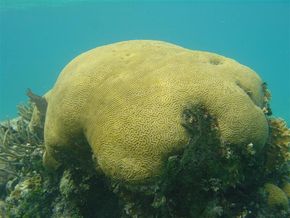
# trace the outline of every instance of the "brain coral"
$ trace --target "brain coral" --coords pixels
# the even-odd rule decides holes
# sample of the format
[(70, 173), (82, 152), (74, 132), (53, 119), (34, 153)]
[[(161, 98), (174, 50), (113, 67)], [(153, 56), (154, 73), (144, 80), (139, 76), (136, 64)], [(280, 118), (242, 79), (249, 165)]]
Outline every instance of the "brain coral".
[(268, 194), (268, 204), (270, 207), (274, 207), (281, 206), (284, 208), (287, 208), (288, 206), (288, 200), (287, 196), (280, 188), (275, 185), (270, 183), (266, 183), (265, 186), (265, 190)]
[(189, 139), (188, 134), (181, 124), (182, 111), (189, 105), (204, 105), (209, 112), (216, 117), (220, 129), (222, 140), (229, 143), (246, 145), (252, 143), (258, 148), (263, 147), (268, 135), (268, 125), (262, 109), (264, 96), (261, 79), (255, 72), (233, 60), (216, 54), (199, 51), (194, 51), (161, 41), (139, 40), (121, 42), (96, 48), (82, 54), (71, 61), (62, 71), (55, 85), (45, 97), (48, 103), (45, 125), (45, 141), (46, 151), (44, 155), (44, 164), (51, 167), (56, 166), (61, 161), (58, 154), (64, 151), (72, 150), (77, 152), (86, 140), (90, 146), (98, 166), (108, 177), (128, 182), (143, 182), (158, 176), (166, 159), (169, 155), (182, 149)]

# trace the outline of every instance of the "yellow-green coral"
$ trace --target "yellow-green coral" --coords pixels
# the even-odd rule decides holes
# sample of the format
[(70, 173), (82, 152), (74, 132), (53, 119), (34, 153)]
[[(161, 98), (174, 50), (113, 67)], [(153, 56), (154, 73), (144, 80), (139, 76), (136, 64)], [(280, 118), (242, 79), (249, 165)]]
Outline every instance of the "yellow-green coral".
[(290, 150), (289, 152), (290, 146), (290, 128), (289, 130), (285, 121), (281, 119), (272, 119), (274, 118), (268, 120), (271, 132), (271, 144), (276, 147), (277, 152), (279, 152), (279, 154), (276, 154), (276, 157), (282, 157), (285, 162), (290, 160)]
[(271, 207), (279, 207), (288, 208), (288, 199), (286, 195), (280, 188), (275, 185), (270, 183), (266, 183), (265, 186), (265, 191), (267, 192), (268, 196), (268, 205)]
[(279, 118), (271, 118), (269, 119), (268, 119), (270, 134), (270, 136), (268, 140), (269, 147), (267, 157), (267, 161), (266, 165), (268, 170), (272, 171), (276, 169), (276, 168), (280, 168), (282, 164), (283, 164), (287, 165), (287, 161), (289, 164), (290, 158), (290, 128), (289, 130), (285, 121)]
[(284, 191), (288, 198), (290, 198), (290, 183), (288, 182), (284, 184), (282, 190)]
[(254, 149), (261, 148), (264, 144), (268, 135), (268, 125), (262, 109), (264, 105), (264, 94), (261, 80), (255, 72), (233, 60), (213, 53), (198, 51), (192, 51), (166, 42), (143, 40), (121, 42), (96, 48), (80, 55), (73, 60), (64, 68), (52, 90), (45, 97), (48, 103), (45, 125), (45, 137), (46, 153), (44, 157), (44, 163), (48, 166), (55, 166), (53, 158), (60, 162), (59, 154), (80, 148), (82, 144), (75, 142), (84, 139), (89, 143), (98, 165), (108, 177), (129, 182), (144, 182), (159, 175), (165, 160), (171, 153), (182, 149), (190, 138), (181, 124), (181, 119), (183, 111), (187, 106), (201, 104), (217, 119), (223, 141), (228, 143), (246, 145), (253, 143)]

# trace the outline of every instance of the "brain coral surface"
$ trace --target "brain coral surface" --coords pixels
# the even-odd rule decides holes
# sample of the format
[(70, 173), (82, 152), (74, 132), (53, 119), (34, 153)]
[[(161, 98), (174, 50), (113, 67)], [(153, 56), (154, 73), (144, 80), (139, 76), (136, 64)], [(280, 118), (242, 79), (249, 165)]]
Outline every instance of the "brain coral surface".
[(134, 40), (116, 43), (96, 48), (82, 54), (74, 59), (63, 69), (54, 86), (45, 96), (48, 103), (45, 125), (45, 141), (46, 151), (44, 157), (45, 165), (53, 167), (59, 161), (56, 154), (63, 150), (78, 150), (82, 145), (76, 141), (87, 141), (91, 148), (99, 168), (109, 177), (128, 182), (143, 182), (158, 175), (168, 155), (178, 151), (188, 142), (189, 137), (185, 129), (181, 124), (182, 111), (189, 105), (203, 105), (217, 119), (221, 134), (222, 140), (229, 143), (246, 145), (252, 143), (258, 147), (263, 146), (268, 136), (268, 125), (262, 109), (264, 96), (261, 79), (255, 72), (233, 60), (213, 53), (189, 50), (166, 42), (145, 40)]

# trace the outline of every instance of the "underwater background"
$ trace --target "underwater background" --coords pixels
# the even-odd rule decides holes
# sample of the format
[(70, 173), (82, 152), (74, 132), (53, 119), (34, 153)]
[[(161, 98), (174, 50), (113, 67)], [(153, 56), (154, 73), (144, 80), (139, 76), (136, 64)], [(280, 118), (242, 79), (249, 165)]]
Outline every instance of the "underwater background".
[[(17, 218), (30, 217), (54, 218), (65, 217), (84, 218), (177, 217), (290, 218), (290, 129), (280, 116), (290, 123), (290, 1), (228, 1), (207, 0), (188, 1), (46, 0), (0, 0), (0, 218), (9, 217)], [(186, 99), (188, 95), (180, 95), (181, 91), (191, 96), (191, 86), (183, 82), (188, 79), (187, 68), (177, 68), (179, 82), (167, 76), (167, 70), (161, 70), (158, 78), (140, 80), (143, 72), (164, 63), (164, 69), (169, 69), (179, 49), (169, 49), (162, 43), (143, 41), (148, 47), (148, 54), (159, 57), (147, 62), (132, 62), (133, 69), (125, 67), (126, 71), (114, 71), (118, 58), (131, 57), (125, 49), (134, 47), (138, 53), (142, 41), (128, 41), (118, 54), (107, 59), (112, 79), (98, 88), (98, 81), (86, 80), (86, 68), (95, 65), (88, 60), (81, 77), (63, 78), (60, 89), (54, 89), (56, 94), (48, 102), (53, 109), (46, 112), (47, 100), (37, 95), (42, 95), (52, 88), (60, 72), (73, 58), (90, 49), (115, 42), (134, 39), (146, 39), (167, 41), (190, 49), (214, 52), (236, 60), (256, 71), (268, 85), (262, 84), (264, 98), (261, 102), (264, 113), (244, 113), (243, 108), (250, 108), (238, 92), (224, 93), (225, 87), (231, 87), (227, 76), (219, 77), (225, 80), (223, 85), (203, 79), (203, 75), (197, 75), (201, 82), (197, 87), (206, 90), (209, 81), (212, 85), (205, 94), (196, 89), (203, 100), (208, 98), (209, 106), (194, 101), (175, 107)], [(214, 77), (219, 59), (210, 58), (200, 69), (207, 68), (209, 77)], [(95, 61), (104, 59), (108, 50), (104, 49), (104, 53), (93, 54)], [(92, 92), (98, 92), (91, 104), (84, 102)], [(164, 79), (169, 82), (170, 91), (157, 84)], [(273, 99), (270, 103), (274, 116), (268, 106), (270, 95), (268, 88), (272, 91)], [(109, 110), (94, 117), (97, 108)], [(129, 76), (121, 84), (122, 72), (127, 72)], [(217, 110), (214, 116), (209, 112), (211, 107)], [(243, 84), (236, 83), (236, 89), (243, 88)], [(125, 89), (130, 81), (137, 82), (128, 86), (130, 90)], [(243, 89), (251, 98), (251, 90)], [(165, 100), (172, 95), (176, 101)], [(237, 64), (233, 62), (229, 68), (234, 69)], [(75, 93), (82, 98), (71, 98)], [(62, 99), (63, 93), (67, 93), (66, 99)], [(177, 108), (181, 118), (177, 120)], [(165, 48), (169, 55), (163, 56)], [(141, 101), (135, 96), (143, 96)], [(224, 121), (224, 125), (219, 125), (219, 121)], [(161, 96), (160, 103), (155, 100)], [(102, 93), (105, 98), (99, 100)]]
[(45, 94), (53, 85), (63, 67), (71, 60), (79, 54), (95, 47), (119, 41), (135, 39), (150, 39), (167, 41), (190, 49), (214, 52), (234, 59), (256, 71), (268, 85), (272, 95), (271, 107), (275, 116), (285, 118), (289, 127), (290, 119), (290, 1), (130, 1), (55, 0), (0, 0), (0, 121), (17, 116), (16, 105), (27, 101), (26, 90), (30, 88), (39, 95)]

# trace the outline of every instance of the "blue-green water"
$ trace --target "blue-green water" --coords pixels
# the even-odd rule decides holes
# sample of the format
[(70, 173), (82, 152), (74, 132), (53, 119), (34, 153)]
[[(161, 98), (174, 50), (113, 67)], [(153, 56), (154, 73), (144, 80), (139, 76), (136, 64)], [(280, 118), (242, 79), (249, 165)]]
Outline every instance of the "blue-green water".
[(282, 117), (290, 124), (290, 1), (221, 1), (204, 2), (198, 1), (146, 1), (109, 2), (85, 1), (37, 1), (24, 1), (2, 0), (0, 11), (0, 120), (16, 116), (16, 105), (27, 100), (25, 94), (26, 88), (31, 88), (35, 93), (43, 94), (52, 87), (60, 71), (72, 58), (89, 49), (102, 45), (124, 40), (135, 39), (154, 39), (168, 41), (191, 49), (215, 52), (234, 59), (254, 69), (267, 82), (272, 93), (271, 105), (275, 116)]

